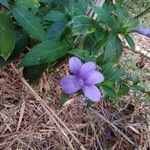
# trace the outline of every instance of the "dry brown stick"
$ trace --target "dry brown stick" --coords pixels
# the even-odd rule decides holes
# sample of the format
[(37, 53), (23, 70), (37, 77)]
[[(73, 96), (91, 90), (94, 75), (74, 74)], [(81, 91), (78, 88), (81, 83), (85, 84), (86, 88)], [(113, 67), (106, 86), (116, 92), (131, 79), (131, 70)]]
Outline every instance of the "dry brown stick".
[(94, 114), (107, 123), (112, 127), (113, 127), (115, 131), (117, 131), (123, 138), (124, 136), (124, 139), (134, 146), (137, 147), (139, 147), (126, 135), (116, 126), (112, 123), (106, 118), (97, 111), (96, 111), (92, 109), (93, 110), (91, 110), (93, 114)]
[(127, 46), (123, 46), (124, 48), (133, 52), (141, 55), (142, 56), (146, 57), (146, 58), (150, 59), (150, 57), (149, 57), (141, 52), (139, 51), (134, 50), (130, 48)]
[(28, 88), (32, 94), (38, 101), (49, 116), (54, 122), (59, 129), (62, 133), (65, 138), (65, 140), (72, 150), (74, 150), (73, 146), (72, 145), (69, 140), (68, 136), (67, 135), (61, 127), (60, 124), (64, 127), (76, 142), (80, 147), (81, 150), (87, 150), (84, 147), (73, 134), (69, 129), (57, 115), (47, 104), (34, 90), (24, 78), (20, 76), (19, 72), (16, 68), (13, 63), (11, 65), (14, 70), (18, 76), (19, 76), (21, 80)]
[(23, 118), (25, 107), (25, 102), (24, 100), (21, 106), (20, 113), (20, 115), (17, 127), (16, 132), (18, 132), (21, 125), (22, 120)]

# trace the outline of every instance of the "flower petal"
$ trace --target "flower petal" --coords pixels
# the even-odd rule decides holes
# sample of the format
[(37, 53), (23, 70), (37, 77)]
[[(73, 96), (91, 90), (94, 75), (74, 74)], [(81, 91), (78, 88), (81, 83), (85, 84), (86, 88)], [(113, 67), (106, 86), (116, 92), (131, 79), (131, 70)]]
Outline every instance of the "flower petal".
[(82, 65), (80, 59), (77, 58), (77, 57), (73, 57), (69, 59), (69, 69), (71, 73), (76, 74), (78, 73), (80, 68), (81, 68)]
[(91, 85), (92, 85), (103, 82), (104, 81), (104, 77), (103, 74), (97, 71), (90, 71), (92, 72), (88, 73), (87, 78), (85, 82), (86, 84)]
[(146, 36), (149, 37), (150, 37), (150, 28), (136, 28), (138, 29), (134, 29), (133, 31)]
[(96, 64), (92, 62), (88, 62), (84, 64), (81, 66), (79, 73), (81, 78), (82, 77), (84, 80), (86, 78), (88, 73), (93, 70), (93, 71), (96, 70)]
[(72, 94), (76, 92), (81, 88), (78, 84), (76, 77), (77, 76), (69, 75), (65, 77), (61, 80), (60, 85), (61, 83), (61, 87), (64, 93), (68, 94)]
[(84, 86), (82, 89), (85, 96), (91, 100), (95, 102), (98, 102), (99, 101), (101, 97), (101, 93), (99, 89), (95, 86)]

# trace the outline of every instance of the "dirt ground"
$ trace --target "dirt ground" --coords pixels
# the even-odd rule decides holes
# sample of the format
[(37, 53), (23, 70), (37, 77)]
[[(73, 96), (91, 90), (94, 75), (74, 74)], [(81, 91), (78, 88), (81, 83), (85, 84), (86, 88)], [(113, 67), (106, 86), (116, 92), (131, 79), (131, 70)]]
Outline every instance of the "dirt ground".
[[(59, 106), (59, 102), (61, 91), (59, 85), (59, 80), (68, 73), (66, 65), (63, 65), (52, 73), (51, 74), (47, 71), (36, 85), (30, 85), (22, 78), (21, 71), (16, 68), (16, 62), (0, 69), (0, 150), (81, 150), (150, 150), (150, 106), (141, 101), (140, 97), (132, 94), (116, 102), (115, 104), (103, 98), (100, 102), (94, 105), (92, 109), (87, 109), (83, 100), (83, 97), (72, 96), (61, 109)], [(135, 36), (136, 43), (141, 50), (145, 50), (150, 52), (150, 40), (142, 36)], [(135, 62), (140, 64), (143, 59), (138, 54), (134, 56)], [(150, 61), (148, 59), (144, 59), (144, 66), (141, 68), (149, 68)]]

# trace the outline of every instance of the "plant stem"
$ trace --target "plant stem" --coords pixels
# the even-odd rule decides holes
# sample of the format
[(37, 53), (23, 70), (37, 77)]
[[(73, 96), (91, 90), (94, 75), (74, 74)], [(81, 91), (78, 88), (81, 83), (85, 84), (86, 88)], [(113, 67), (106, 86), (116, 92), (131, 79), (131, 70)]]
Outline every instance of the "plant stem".
[(133, 52), (136, 53), (140, 54), (140, 55), (145, 57), (149, 59), (150, 59), (150, 57), (148, 57), (148, 56), (143, 54), (142, 52), (138, 51), (136, 51), (132, 49), (127, 46), (124, 46), (124, 48)]
[(150, 12), (150, 7), (148, 7), (148, 8), (136, 16), (135, 19), (137, 19), (145, 15)]

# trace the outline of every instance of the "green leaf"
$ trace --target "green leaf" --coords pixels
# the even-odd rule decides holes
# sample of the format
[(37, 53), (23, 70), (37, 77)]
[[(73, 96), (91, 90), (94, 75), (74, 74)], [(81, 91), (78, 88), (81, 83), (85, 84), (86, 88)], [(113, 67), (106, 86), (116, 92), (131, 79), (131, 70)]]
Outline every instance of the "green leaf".
[(82, 15), (86, 15), (88, 7), (89, 1), (90, 0), (68, 0), (68, 4), (67, 11), (71, 17)]
[(10, 16), (9, 16), (4, 13), (0, 13), (0, 35), (1, 33), (0, 38), (0, 56), (1, 56), (6, 60), (11, 54), (13, 50), (15, 43), (15, 34), (12, 20), (11, 20)]
[(32, 48), (30, 52), (26, 54), (25, 58), (22, 61), (20, 65), (21, 67), (26, 66), (30, 66), (42, 64), (49, 63), (53, 62), (66, 55), (67, 52), (69, 48), (68, 44), (64, 42), (61, 42), (61, 43), (55, 40), (49, 40), (44, 42), (43, 42), (39, 44)]
[(115, 81), (119, 80), (125, 72), (125, 69), (123, 67), (119, 68), (115, 67), (114, 69), (112, 62), (108, 61), (110, 62), (105, 62), (101, 67), (101, 72), (104, 74), (106, 82), (108, 80)]
[(109, 80), (116, 81), (120, 79), (124, 73), (125, 72), (124, 68), (119, 68), (121, 69), (113, 69), (113, 71), (108, 74), (107, 73), (106, 79)]
[(38, 80), (46, 69), (48, 65), (49, 64), (41, 64), (43, 65), (38, 65), (34, 66), (26, 67), (23, 68), (23, 74), (25, 78), (29, 83), (33, 83)]
[(114, 99), (116, 98), (117, 94), (116, 95), (116, 91), (114, 87), (115, 86), (111, 87), (107, 85), (104, 84), (101, 86), (104, 91), (106, 95)]
[(134, 89), (140, 92), (143, 92), (144, 94), (145, 90), (142, 86), (136, 85), (132, 87), (134, 88)]
[(15, 0), (15, 4), (25, 8), (39, 8), (40, 4), (38, 0)]
[(117, 4), (115, 6), (115, 13), (117, 16), (118, 20), (120, 23), (120, 25), (122, 25), (124, 21), (130, 17), (128, 13), (121, 5)]
[(74, 49), (68, 52), (69, 53), (78, 57), (83, 60), (89, 60), (91, 58), (90, 55), (89, 51), (88, 51), (84, 49)]
[(144, 97), (144, 100), (145, 104), (150, 105), (150, 96), (148, 95)]
[(2, 58), (0, 58), (0, 67), (2, 67), (10, 63), (23, 52), (24, 49), (25, 51), (25, 48), (29, 41), (29, 37), (25, 31), (19, 29), (17, 30), (16, 31), (16, 39), (15, 46), (12, 53), (11, 54), (7, 60), (5, 60)]
[(134, 50), (135, 50), (135, 44), (133, 38), (130, 37), (132, 36), (126, 35), (125, 37), (130, 47)]
[(29, 42), (30, 37), (28, 35), (25, 31), (21, 29), (17, 29), (16, 32), (16, 37), (15, 46), (13, 51), (10, 57), (9, 58), (10, 60), (15, 58), (20, 55), (23, 51), (24, 50), (25, 50), (27, 45)]
[(86, 103), (86, 108), (88, 108), (88, 109), (92, 107), (94, 103), (93, 101), (89, 100), (87, 100)]
[(48, 35), (49, 39), (56, 39), (60, 38), (65, 29), (67, 22), (66, 22), (62, 20), (63, 21), (58, 21), (53, 23), (49, 28), (48, 31)]
[(139, 76), (134, 75), (130, 77), (127, 79), (133, 82), (133, 85), (137, 85), (140, 81)]
[(64, 13), (57, 11), (56, 11), (53, 10), (49, 12), (45, 15), (43, 19), (49, 21), (54, 21), (54, 22), (63, 20), (67, 20), (67, 19)]
[(55, 0), (38, 0), (43, 3), (45, 3), (50, 4)]
[(120, 88), (119, 88), (117, 96), (118, 94), (119, 97), (124, 96), (128, 94), (130, 88), (126, 85), (124, 85)]
[(1, 4), (6, 7), (9, 8), (9, 5), (8, 0), (0, 0), (0, 4)]
[(115, 33), (111, 32), (109, 35), (107, 40), (106, 41), (105, 45), (104, 58), (105, 60), (112, 57), (113, 56), (119, 54), (120, 55), (121, 50), (122, 52), (122, 45), (121, 41), (118, 36), (117, 33)]
[(88, 50), (92, 56), (96, 56), (96, 57), (101, 54), (103, 53), (106, 39), (107, 37), (107, 32), (105, 32), (103, 28), (98, 28), (98, 30), (95, 30), (97, 31), (93, 33), (86, 36), (86, 38), (84, 38), (83, 42), (84, 48)]
[(97, 27), (97, 23), (91, 18), (87, 16), (81, 15), (83, 16), (77, 16), (72, 19), (72, 29), (73, 35), (77, 35), (82, 34), (86, 35), (92, 33), (96, 31)]
[(31, 37), (31, 38), (36, 39), (40, 41), (46, 41), (44, 40), (48, 39), (48, 37), (41, 24), (38, 18), (37, 18), (31, 13), (27, 10), (21, 7), (17, 6), (16, 6), (12, 8), (12, 13), (15, 18), (17, 21), (24, 29)]
[(66, 94), (62, 92), (61, 95), (59, 103), (59, 104), (61, 108), (68, 99), (70, 97)]
[(117, 18), (113, 15), (112, 14), (112, 13), (109, 9), (110, 6), (106, 4), (105, 3), (102, 7), (94, 6), (93, 7), (94, 11), (97, 13), (98, 17), (97, 16), (98, 20), (99, 21), (107, 26), (108, 26), (114, 30), (117, 31), (117, 30), (119, 26), (118, 27), (118, 22)]
[[(101, 71), (102, 69), (102, 71), (105, 76), (105, 79), (108, 74), (110, 77), (113, 71), (113, 63), (110, 61), (106, 61), (108, 62), (102, 62)], [(102, 58), (102, 57), (101, 56), (101, 58)]]

